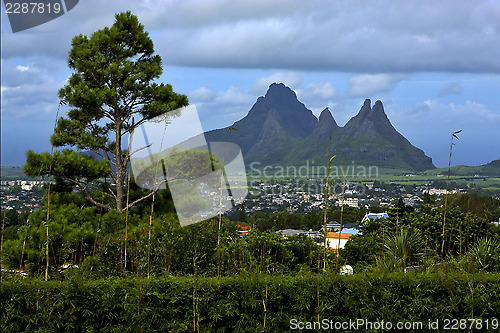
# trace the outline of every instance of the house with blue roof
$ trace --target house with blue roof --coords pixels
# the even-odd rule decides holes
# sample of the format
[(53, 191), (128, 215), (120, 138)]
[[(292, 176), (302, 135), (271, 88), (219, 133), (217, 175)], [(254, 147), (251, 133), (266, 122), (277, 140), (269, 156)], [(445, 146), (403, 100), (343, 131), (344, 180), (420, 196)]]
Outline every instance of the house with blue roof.
[(381, 213), (374, 213), (368, 212), (363, 218), (361, 222), (362, 223), (364, 223), (368, 221), (368, 220), (372, 220), (380, 218), (388, 218), (389, 216), (387, 212)]

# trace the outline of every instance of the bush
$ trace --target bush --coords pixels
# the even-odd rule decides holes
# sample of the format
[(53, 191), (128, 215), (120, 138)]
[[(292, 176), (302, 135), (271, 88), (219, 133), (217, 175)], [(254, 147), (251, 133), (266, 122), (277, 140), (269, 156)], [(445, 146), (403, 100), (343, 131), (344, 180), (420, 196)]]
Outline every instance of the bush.
[(421, 321), (426, 326), (429, 320), (439, 320), (442, 326), (444, 318), (477, 318), (488, 319), (500, 317), (500, 275), (488, 274), (403, 274), (342, 276), (331, 274), (318, 275), (305, 273), (305, 276), (269, 276), (261, 275), (215, 278), (187, 277), (148, 280), (135, 278), (130, 279), (84, 280), (74, 279), (44, 282), (36, 279), (14, 280), (3, 280), (0, 289), (0, 331), (5, 332), (150, 332), (155, 331), (168, 332), (190, 331), (211, 332), (281, 332), (291, 330), (291, 320), (310, 322), (326, 319), (337, 322), (361, 319), (380, 322)]

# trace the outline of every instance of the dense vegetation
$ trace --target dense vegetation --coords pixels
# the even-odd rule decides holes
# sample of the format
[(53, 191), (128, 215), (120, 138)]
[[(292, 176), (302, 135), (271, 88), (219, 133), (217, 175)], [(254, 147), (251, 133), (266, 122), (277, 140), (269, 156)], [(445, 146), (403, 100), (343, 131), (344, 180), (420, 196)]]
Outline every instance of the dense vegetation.
[[(298, 277), (271, 277), (248, 275), (220, 278), (202, 278), (186, 277), (162, 279), (127, 279), (87, 280), (70, 279), (65, 282), (32, 280), (5, 282), (0, 286), (0, 329), (4, 332), (164, 332), (285, 332), (319, 321), (325, 331), (340, 331), (336, 325), (364, 320), (360, 326), (348, 326), (345, 331), (381, 331), (381, 329), (369, 329), (368, 322), (391, 323), (395, 332), (398, 321), (411, 325), (407, 332), (443, 331), (447, 322), (449, 329), (453, 328), (451, 318), (469, 318), (474, 321), (458, 322), (456, 328), (465, 331), (494, 331), (499, 328), (498, 318), (500, 314), (500, 279), (498, 274), (465, 275), (461, 274), (433, 275), (394, 274), (384, 275), (363, 274), (350, 276), (306, 274)], [(429, 327), (429, 321), (439, 325)]]
[[(328, 269), (336, 272), (341, 264), (350, 264), (359, 272), (365, 270), (397, 271), (412, 266), (430, 270), (436, 267), (472, 272), (500, 270), (500, 238), (497, 226), (489, 222), (498, 212), (498, 200), (485, 197), (457, 195), (451, 197), (447, 215), (449, 223), (445, 233), (445, 249), (441, 253), (443, 208), (426, 202), (418, 212), (401, 203), (389, 212), (389, 218), (373, 220), (357, 225), (361, 233), (352, 237), (340, 254), (340, 262), (334, 252), (324, 249), (305, 236), (282, 237), (274, 231), (290, 228), (319, 230), (323, 224), (323, 214), (316, 212), (291, 214), (287, 212), (259, 213), (234, 221), (223, 218), (219, 231), (219, 219), (215, 218), (186, 227), (179, 226), (168, 189), (157, 193), (151, 214), (152, 197), (124, 214), (115, 211), (107, 212), (92, 205), (80, 194), (70, 191), (52, 192), (50, 219), (50, 273), (59, 279), (69, 272), (59, 273), (64, 264), (78, 265), (78, 274), (94, 278), (117, 276), (178, 276), (194, 274), (202, 276), (232, 275), (241, 273), (290, 274), (318, 271), (318, 263), (326, 260)], [(4, 222), (4, 242), (2, 250), (2, 264), (10, 268), (26, 267), (32, 275), (42, 274), (45, 267), (46, 223), (47, 209), (47, 205), (27, 216), (10, 211), (2, 213)], [(342, 212), (343, 224), (360, 222), (367, 210), (345, 207)], [(249, 225), (251, 230), (248, 238), (238, 238), (237, 225)], [(341, 208), (331, 208), (326, 219), (340, 221)], [(132, 186), (131, 199), (142, 196), (143, 191)]]

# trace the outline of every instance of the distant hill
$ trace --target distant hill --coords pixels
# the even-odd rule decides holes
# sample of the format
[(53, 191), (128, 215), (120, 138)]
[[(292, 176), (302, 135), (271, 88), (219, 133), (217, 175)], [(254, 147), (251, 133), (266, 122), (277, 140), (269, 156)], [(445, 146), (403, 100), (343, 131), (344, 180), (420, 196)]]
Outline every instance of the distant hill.
[(336, 155), (335, 165), (349, 164), (395, 168), (416, 171), (435, 169), (431, 159), (425, 155), (423, 151), (415, 147), (394, 128), (385, 114), (382, 102), (376, 101), (372, 108), (368, 98), (358, 113), (343, 127), (338, 126), (328, 108), (324, 109), (318, 118), (298, 100), (295, 92), (281, 83), (274, 83), (269, 88), (265, 96), (259, 97), (246, 116), (232, 125), (237, 131), (230, 131), (226, 128), (214, 130), (205, 133), (207, 142), (226, 141), (236, 143), (241, 147), (246, 164), (263, 167), (267, 165), (296, 166), (309, 164), (326, 165), (329, 155)]
[(35, 177), (27, 176), (23, 171), (23, 167), (21, 166), (1, 166), (0, 171), (0, 179), (3, 181), (24, 180), (37, 180), (42, 179), (39, 177)]
[[(450, 175), (457, 176), (477, 176), (496, 177), (500, 177), (500, 159), (498, 159), (486, 164), (479, 166), (465, 166), (461, 165), (450, 168)], [(425, 172), (425, 174), (432, 175), (448, 175), (448, 168), (438, 168), (440, 169), (429, 170)]]

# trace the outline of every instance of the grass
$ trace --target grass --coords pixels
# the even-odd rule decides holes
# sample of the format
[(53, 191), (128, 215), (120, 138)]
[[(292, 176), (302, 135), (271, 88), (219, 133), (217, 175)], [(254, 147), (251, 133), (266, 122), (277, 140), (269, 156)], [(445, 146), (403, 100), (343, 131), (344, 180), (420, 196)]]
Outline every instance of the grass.
[(24, 174), (23, 169), (22, 167), (2, 166), (1, 167), (1, 172), (0, 170), (2, 180), (28, 180), (28, 176)]

